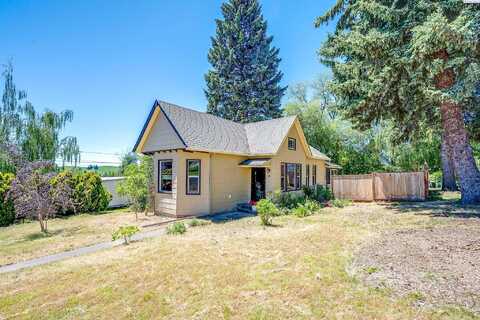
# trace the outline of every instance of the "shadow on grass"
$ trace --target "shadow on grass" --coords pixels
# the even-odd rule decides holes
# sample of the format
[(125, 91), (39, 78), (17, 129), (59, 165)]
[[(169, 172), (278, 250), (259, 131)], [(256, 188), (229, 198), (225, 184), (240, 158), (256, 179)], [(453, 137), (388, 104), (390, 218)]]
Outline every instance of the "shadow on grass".
[(480, 218), (480, 205), (463, 205), (458, 201), (428, 201), (424, 202), (399, 202), (386, 204), (386, 207), (396, 213), (411, 213), (421, 215), (426, 215), (434, 217), (451, 217), (468, 219), (469, 218)]
[(49, 231), (45, 233), (41, 232), (32, 233), (27, 235), (23, 238), (23, 241), (35, 241), (35, 240), (47, 238), (55, 236), (63, 232), (65, 230), (63, 229), (56, 229), (58, 230)]
[(252, 213), (236, 211), (236, 212), (223, 213), (210, 215), (199, 217), (196, 219), (201, 219), (209, 221), (212, 223), (224, 223), (245, 218), (256, 216), (256, 214)]

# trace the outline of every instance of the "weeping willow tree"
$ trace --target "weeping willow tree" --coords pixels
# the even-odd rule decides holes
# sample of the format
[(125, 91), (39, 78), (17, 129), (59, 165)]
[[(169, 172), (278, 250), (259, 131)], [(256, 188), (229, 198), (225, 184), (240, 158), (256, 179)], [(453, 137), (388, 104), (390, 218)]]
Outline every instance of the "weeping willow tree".
[[(76, 137), (61, 137), (61, 133), (65, 126), (73, 120), (73, 112), (70, 110), (66, 110), (59, 113), (47, 110), (42, 113), (37, 112), (31, 103), (26, 100), (26, 92), (17, 90), (13, 80), (13, 68), (11, 62), (5, 66), (3, 74), (4, 84), (4, 89), (2, 99), (2, 105), (0, 109), (0, 138), (3, 143), (19, 146), (25, 158), (30, 161), (60, 161), (63, 167), (66, 163), (70, 163), (76, 166), (80, 160), (80, 151)], [(0, 170), (7, 171), (13, 170), (6, 162), (1, 160), (3, 158), (0, 154)]]

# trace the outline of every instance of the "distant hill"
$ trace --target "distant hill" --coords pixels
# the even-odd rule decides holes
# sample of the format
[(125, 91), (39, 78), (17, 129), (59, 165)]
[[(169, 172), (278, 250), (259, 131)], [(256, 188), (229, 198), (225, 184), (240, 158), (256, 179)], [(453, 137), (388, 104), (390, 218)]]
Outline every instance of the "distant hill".
[(120, 167), (116, 166), (95, 165), (91, 165), (87, 167), (77, 167), (75, 168), (71, 166), (65, 166), (65, 169), (69, 169), (85, 171), (92, 171), (98, 173), (100, 176), (105, 177), (110, 177), (121, 176), (120, 169)]

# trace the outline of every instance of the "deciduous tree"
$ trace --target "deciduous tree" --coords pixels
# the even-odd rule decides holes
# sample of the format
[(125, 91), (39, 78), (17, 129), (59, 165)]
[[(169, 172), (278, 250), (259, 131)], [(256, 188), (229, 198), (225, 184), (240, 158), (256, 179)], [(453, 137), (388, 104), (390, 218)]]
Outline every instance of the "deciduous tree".
[(60, 210), (68, 210), (72, 208), (73, 204), (71, 200), (72, 190), (66, 183), (58, 183), (54, 186), (51, 182), (52, 178), (55, 176), (53, 163), (48, 161), (37, 161), (35, 162), (29, 162), (24, 166), (19, 168), (8, 193), (8, 197), (13, 200), (15, 210), (16, 218), (26, 218), (37, 219), (40, 225), (41, 231), (45, 233), (49, 231), (47, 225), (49, 219), (53, 217)]

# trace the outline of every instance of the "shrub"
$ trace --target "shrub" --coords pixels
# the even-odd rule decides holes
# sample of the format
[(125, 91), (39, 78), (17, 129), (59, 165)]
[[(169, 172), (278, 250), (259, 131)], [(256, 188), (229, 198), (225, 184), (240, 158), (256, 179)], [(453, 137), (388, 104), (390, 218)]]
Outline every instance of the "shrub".
[(190, 227), (202, 226), (208, 224), (208, 222), (203, 220), (200, 220), (195, 218), (193, 219), (188, 223)]
[(316, 186), (308, 187), (304, 186), (302, 190), (306, 198), (315, 200), (319, 202), (325, 202), (331, 200), (333, 197), (331, 190), (327, 187), (325, 186), (318, 185)]
[(172, 235), (184, 234), (187, 230), (185, 224), (182, 222), (176, 222), (174, 223), (168, 227), (167, 228), (167, 234)]
[(12, 173), (4, 173), (0, 172), (0, 226), (7, 226), (11, 224), (15, 221), (15, 213), (13, 203), (11, 199), (7, 199), (7, 194), (15, 177)]
[(101, 178), (97, 173), (89, 171), (83, 172), (74, 172), (66, 170), (60, 173), (52, 179), (52, 184), (54, 185), (61, 182), (65, 183), (73, 190), (72, 201), (74, 204), (74, 210), (67, 211), (63, 214), (70, 214), (84, 212), (84, 213), (93, 212), (97, 212), (106, 210), (111, 199), (111, 196), (102, 184)]
[(298, 217), (304, 217), (312, 215), (316, 213), (321, 207), (321, 205), (316, 201), (308, 199), (309, 200), (306, 200), (304, 204), (298, 204), (298, 206), (293, 210), (294, 214)]
[(136, 226), (120, 226), (112, 235), (112, 241), (122, 238), (124, 239), (124, 244), (126, 245), (130, 243), (131, 239), (132, 236), (140, 231), (140, 229)]
[(271, 225), (273, 217), (278, 215), (278, 209), (272, 201), (268, 199), (262, 199), (256, 204), (257, 214), (259, 215), (261, 222), (262, 225)]
[(352, 204), (352, 202), (351, 200), (343, 199), (334, 199), (329, 202), (331, 206), (338, 208), (343, 208)]
[(293, 210), (294, 215), (298, 217), (305, 217), (311, 215), (311, 214), (305, 206), (304, 204), (298, 204), (298, 206), (294, 209)]
[(323, 202), (328, 201), (333, 199), (333, 195), (330, 188), (329, 188), (325, 186), (317, 186), (315, 192), (315, 194), (314, 199), (318, 201), (319, 202)]
[(88, 172), (79, 173), (74, 175), (74, 183), (75, 181), (74, 193), (75, 203), (80, 203), (77, 212), (97, 212), (106, 210), (111, 199), (111, 196), (102, 184), (101, 177), (97, 173), (86, 171)]
[(317, 201), (308, 199), (305, 203), (305, 207), (307, 207), (307, 209), (313, 213), (315, 213), (319, 210), (321, 209), (322, 205), (318, 202)]
[(285, 192), (275, 191), (272, 197), (272, 201), (278, 208), (282, 208), (293, 209), (300, 203), (304, 203), (305, 202), (305, 198), (306, 197), (301, 194), (294, 192)]

